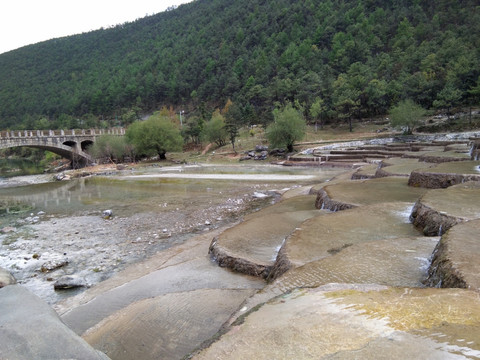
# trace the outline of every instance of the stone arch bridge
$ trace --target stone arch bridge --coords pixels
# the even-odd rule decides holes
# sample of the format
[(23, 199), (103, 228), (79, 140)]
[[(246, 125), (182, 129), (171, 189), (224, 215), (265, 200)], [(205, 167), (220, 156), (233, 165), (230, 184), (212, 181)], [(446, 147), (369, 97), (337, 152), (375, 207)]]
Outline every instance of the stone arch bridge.
[(125, 135), (125, 128), (112, 128), (110, 129), (88, 129), (56, 130), (38, 130), (4, 131), (0, 132), (0, 149), (16, 147), (30, 147), (48, 150), (72, 161), (72, 167), (76, 168), (81, 167), (93, 162), (92, 158), (85, 150), (95, 142), (96, 137), (103, 135), (112, 135), (121, 136)]

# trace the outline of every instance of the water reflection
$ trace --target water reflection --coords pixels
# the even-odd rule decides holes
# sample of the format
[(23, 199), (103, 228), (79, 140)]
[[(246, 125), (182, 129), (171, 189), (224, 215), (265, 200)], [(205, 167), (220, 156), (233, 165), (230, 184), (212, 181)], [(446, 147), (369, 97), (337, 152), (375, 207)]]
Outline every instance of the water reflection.
[(36, 163), (32, 161), (24, 159), (8, 159), (2, 158), (4, 159), (0, 159), (0, 177), (4, 178), (25, 175), (39, 174), (43, 172), (43, 167)]
[[(15, 209), (19, 211), (6, 211), (0, 218), (0, 228), (8, 226), (13, 230), (0, 235), (0, 265), (12, 272), (18, 281), (49, 302), (54, 303), (64, 296), (72, 295), (53, 292), (53, 283), (63, 275), (75, 274), (91, 285), (102, 281), (131, 263), (140, 261), (158, 252), (180, 243), (197, 233), (217, 228), (231, 221), (235, 221), (246, 212), (264, 207), (272, 203), (272, 198), (256, 199), (253, 193), (269, 193), (275, 189), (290, 188), (331, 178), (343, 170), (329, 170), (323, 171), (314, 170), (315, 176), (301, 181), (294, 176), (284, 177), (279, 181), (272, 176), (250, 181), (235, 181), (223, 179), (173, 178), (152, 177), (142, 178), (115, 176), (97, 176), (66, 181), (0, 188), (0, 202), (4, 209)], [(59, 258), (68, 260), (68, 264), (50, 272), (42, 273), (40, 269), (42, 265)], [(101, 214), (105, 209), (112, 209), (114, 216), (112, 220), (104, 220)], [(266, 170), (257, 170), (258, 174), (275, 174), (274, 167)], [(141, 173), (166, 173), (165, 169), (156, 168)], [(241, 174), (241, 168), (234, 167), (233, 171)], [(244, 167), (245, 172), (254, 172), (250, 167)], [(169, 174), (180, 171), (176, 169), (170, 169)], [(187, 167), (182, 173), (189, 172)]]
[[(253, 188), (260, 189), (277, 185), (293, 186), (322, 181), (337, 174), (338, 170), (313, 171), (304, 169), (288, 170), (276, 167), (259, 168), (234, 166), (228, 167), (196, 167), (155, 168), (149, 169), (128, 176), (96, 177), (83, 178), (64, 182), (54, 182), (18, 187), (0, 188), (0, 199), (5, 205), (23, 203), (27, 205), (35, 212), (42, 211), (54, 215), (91, 214), (106, 208), (113, 208), (119, 216), (126, 216), (145, 211), (168, 211), (187, 207), (207, 201), (213, 204), (217, 202), (217, 196), (228, 192), (249, 191)], [(245, 176), (250, 176), (246, 182), (234, 180), (245, 180)], [(225, 173), (233, 176), (222, 177)]]

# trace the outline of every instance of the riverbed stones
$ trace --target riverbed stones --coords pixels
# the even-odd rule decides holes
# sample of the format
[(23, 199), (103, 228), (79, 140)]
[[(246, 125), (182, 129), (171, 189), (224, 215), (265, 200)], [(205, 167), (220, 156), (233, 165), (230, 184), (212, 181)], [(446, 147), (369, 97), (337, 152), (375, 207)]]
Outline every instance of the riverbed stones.
[(473, 220), (455, 226), (443, 235), (435, 250), (433, 258), (429, 270), (428, 285), (438, 287), (452, 287), (465, 288), (480, 291), (480, 243), (479, 239), (480, 229), (480, 220)]
[(0, 231), (3, 234), (12, 233), (10, 232), (14, 232), (17, 230), (13, 227), (9, 226), (7, 226), (3, 227)]
[(70, 175), (63, 172), (55, 175), (54, 176), (54, 180), (59, 181), (66, 181), (71, 180), (71, 176)]
[(109, 220), (113, 218), (113, 211), (110, 209), (106, 209), (108, 210), (103, 210), (102, 213), (102, 217), (105, 219)]
[(0, 288), (2, 288), (6, 286), (11, 285), (16, 283), (16, 280), (10, 272), (5, 269), (0, 267)]
[(43, 273), (50, 272), (65, 266), (68, 265), (69, 262), (68, 258), (58, 255), (56, 256), (52, 256), (52, 259), (49, 260), (45, 262), (41, 265), (40, 270)]
[(0, 354), (0, 359), (36, 359), (40, 360), (81, 359), (92, 359), (104, 360), (109, 359), (106, 355), (94, 349), (65, 325), (58, 316), (47, 304), (20, 285), (11, 285), (0, 289), (0, 337), (1, 341)]
[(479, 205), (480, 193), (480, 182), (469, 182), (450, 187), (446, 189), (439, 189), (431, 190), (422, 196), (416, 203), (412, 211), (411, 218), (413, 224), (423, 231), (426, 236), (435, 236), (443, 234), (454, 225), (462, 222), (480, 218), (480, 209)]
[(87, 284), (84, 279), (78, 276), (74, 275), (65, 275), (61, 277), (54, 283), (54, 289), (57, 290), (65, 290), (77, 288), (81, 287), (85, 287), (88, 285)]

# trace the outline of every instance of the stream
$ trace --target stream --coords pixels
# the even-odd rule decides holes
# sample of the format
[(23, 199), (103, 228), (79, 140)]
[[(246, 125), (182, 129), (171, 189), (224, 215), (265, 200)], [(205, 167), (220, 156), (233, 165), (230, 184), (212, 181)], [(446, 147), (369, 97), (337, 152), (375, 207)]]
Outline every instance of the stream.
[[(337, 169), (288, 168), (266, 165), (256, 166), (249, 165), (207, 165), (160, 167), (154, 166), (65, 181), (52, 181), (53, 175), (38, 175), (5, 179), (0, 179), (0, 266), (10, 271), (20, 283), (50, 304), (54, 304), (109, 278), (129, 265), (140, 262), (159, 252), (184, 242), (191, 237), (239, 221), (243, 215), (256, 211), (275, 202), (286, 189), (323, 182), (344, 171)], [(72, 276), (80, 287), (67, 290), (54, 290), (54, 283), (66, 275)], [(104, 210), (112, 210), (112, 218), (104, 218)]]

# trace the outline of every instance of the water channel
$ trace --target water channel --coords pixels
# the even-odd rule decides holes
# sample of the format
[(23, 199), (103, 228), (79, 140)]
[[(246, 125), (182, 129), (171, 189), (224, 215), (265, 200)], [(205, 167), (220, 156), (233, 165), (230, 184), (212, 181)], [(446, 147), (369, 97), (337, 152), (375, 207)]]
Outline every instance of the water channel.
[[(274, 203), (285, 189), (323, 182), (344, 171), (337, 169), (289, 168), (268, 165), (256, 166), (249, 165), (214, 165), (166, 167), (154, 166), (67, 181), (52, 181), (52, 175), (42, 175), (0, 180), (0, 266), (10, 271), (19, 282), (51, 304), (83, 291), (84, 286), (76, 290), (54, 291), (53, 285), (61, 276), (72, 275), (87, 287), (107, 279), (130, 264), (144, 260), (156, 253), (182, 243), (192, 236), (238, 221), (242, 216)], [(112, 219), (105, 219), (102, 213), (107, 209), (113, 212)]]

